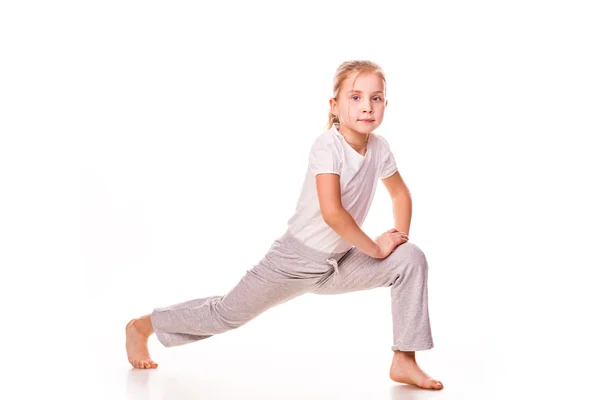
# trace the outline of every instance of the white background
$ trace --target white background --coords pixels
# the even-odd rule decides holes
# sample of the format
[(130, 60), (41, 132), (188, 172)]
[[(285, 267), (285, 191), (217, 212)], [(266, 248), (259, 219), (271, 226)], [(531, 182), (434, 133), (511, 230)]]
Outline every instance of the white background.
[[(381, 64), (387, 76), (389, 105), (378, 133), (387, 139), (414, 200), (410, 239), (424, 250), (429, 260), (429, 305), (435, 348), (417, 355), (424, 369), (447, 386), (439, 398), (527, 398), (531, 395), (597, 393), (598, 315), (598, 145), (593, 143), (600, 133), (600, 35), (598, 6), (592, 1), (419, 2), (415, 3), (335, 1), (291, 5), (285, 2), (19, 2), (0, 4), (0, 260), (3, 309), (1, 350), (9, 384), (2, 389), (104, 398), (200, 398), (208, 392), (245, 399), (251, 390), (260, 398), (311, 398), (320, 392), (324, 398), (424, 398), (432, 392), (398, 392), (386, 375), (391, 357), (391, 320), (388, 288), (336, 296), (305, 295), (273, 309), (238, 330), (191, 345), (165, 350), (152, 338), (149, 346), (160, 370), (129, 372), (124, 346), (124, 323), (157, 307), (189, 299), (225, 293), (265, 254), (273, 240), (283, 233), (296, 205), (313, 140), (324, 130), (335, 69), (346, 59), (369, 59)], [(363, 230), (373, 237), (394, 226), (390, 201), (381, 182)]]

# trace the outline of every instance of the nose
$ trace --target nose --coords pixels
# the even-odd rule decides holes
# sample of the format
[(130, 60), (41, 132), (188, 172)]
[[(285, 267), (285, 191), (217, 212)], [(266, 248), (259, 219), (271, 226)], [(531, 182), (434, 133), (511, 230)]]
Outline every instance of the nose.
[(367, 99), (365, 104), (363, 104), (363, 112), (367, 113), (371, 113), (373, 112), (370, 101), (368, 100)]

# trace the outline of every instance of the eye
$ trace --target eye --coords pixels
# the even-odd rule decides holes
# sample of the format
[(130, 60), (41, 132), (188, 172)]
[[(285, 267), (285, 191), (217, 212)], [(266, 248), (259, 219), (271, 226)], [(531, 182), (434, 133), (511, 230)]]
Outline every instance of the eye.
[(355, 95), (351, 97), (352, 99), (359, 98), (357, 97), (359, 96)]
[(381, 99), (379, 96), (375, 96), (374, 99), (378, 99), (381, 100)]

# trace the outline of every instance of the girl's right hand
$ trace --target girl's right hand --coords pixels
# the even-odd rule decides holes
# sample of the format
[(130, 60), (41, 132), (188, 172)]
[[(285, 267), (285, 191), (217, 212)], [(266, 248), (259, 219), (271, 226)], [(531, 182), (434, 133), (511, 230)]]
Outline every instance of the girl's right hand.
[(408, 241), (408, 236), (404, 232), (400, 232), (395, 229), (390, 229), (384, 233), (380, 236), (376, 237), (374, 241), (379, 246), (380, 252), (373, 258), (386, 258), (396, 247), (405, 242)]

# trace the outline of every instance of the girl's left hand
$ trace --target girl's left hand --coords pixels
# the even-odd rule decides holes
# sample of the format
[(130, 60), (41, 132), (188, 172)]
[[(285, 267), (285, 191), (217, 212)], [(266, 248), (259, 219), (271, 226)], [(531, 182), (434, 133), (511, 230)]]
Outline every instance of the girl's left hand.
[(404, 232), (399, 232), (397, 229), (393, 228), (388, 231), (388, 232), (393, 233), (401, 233), (401, 234), (403, 238), (402, 244), (403, 243), (407, 242), (409, 239), (408, 235)]

